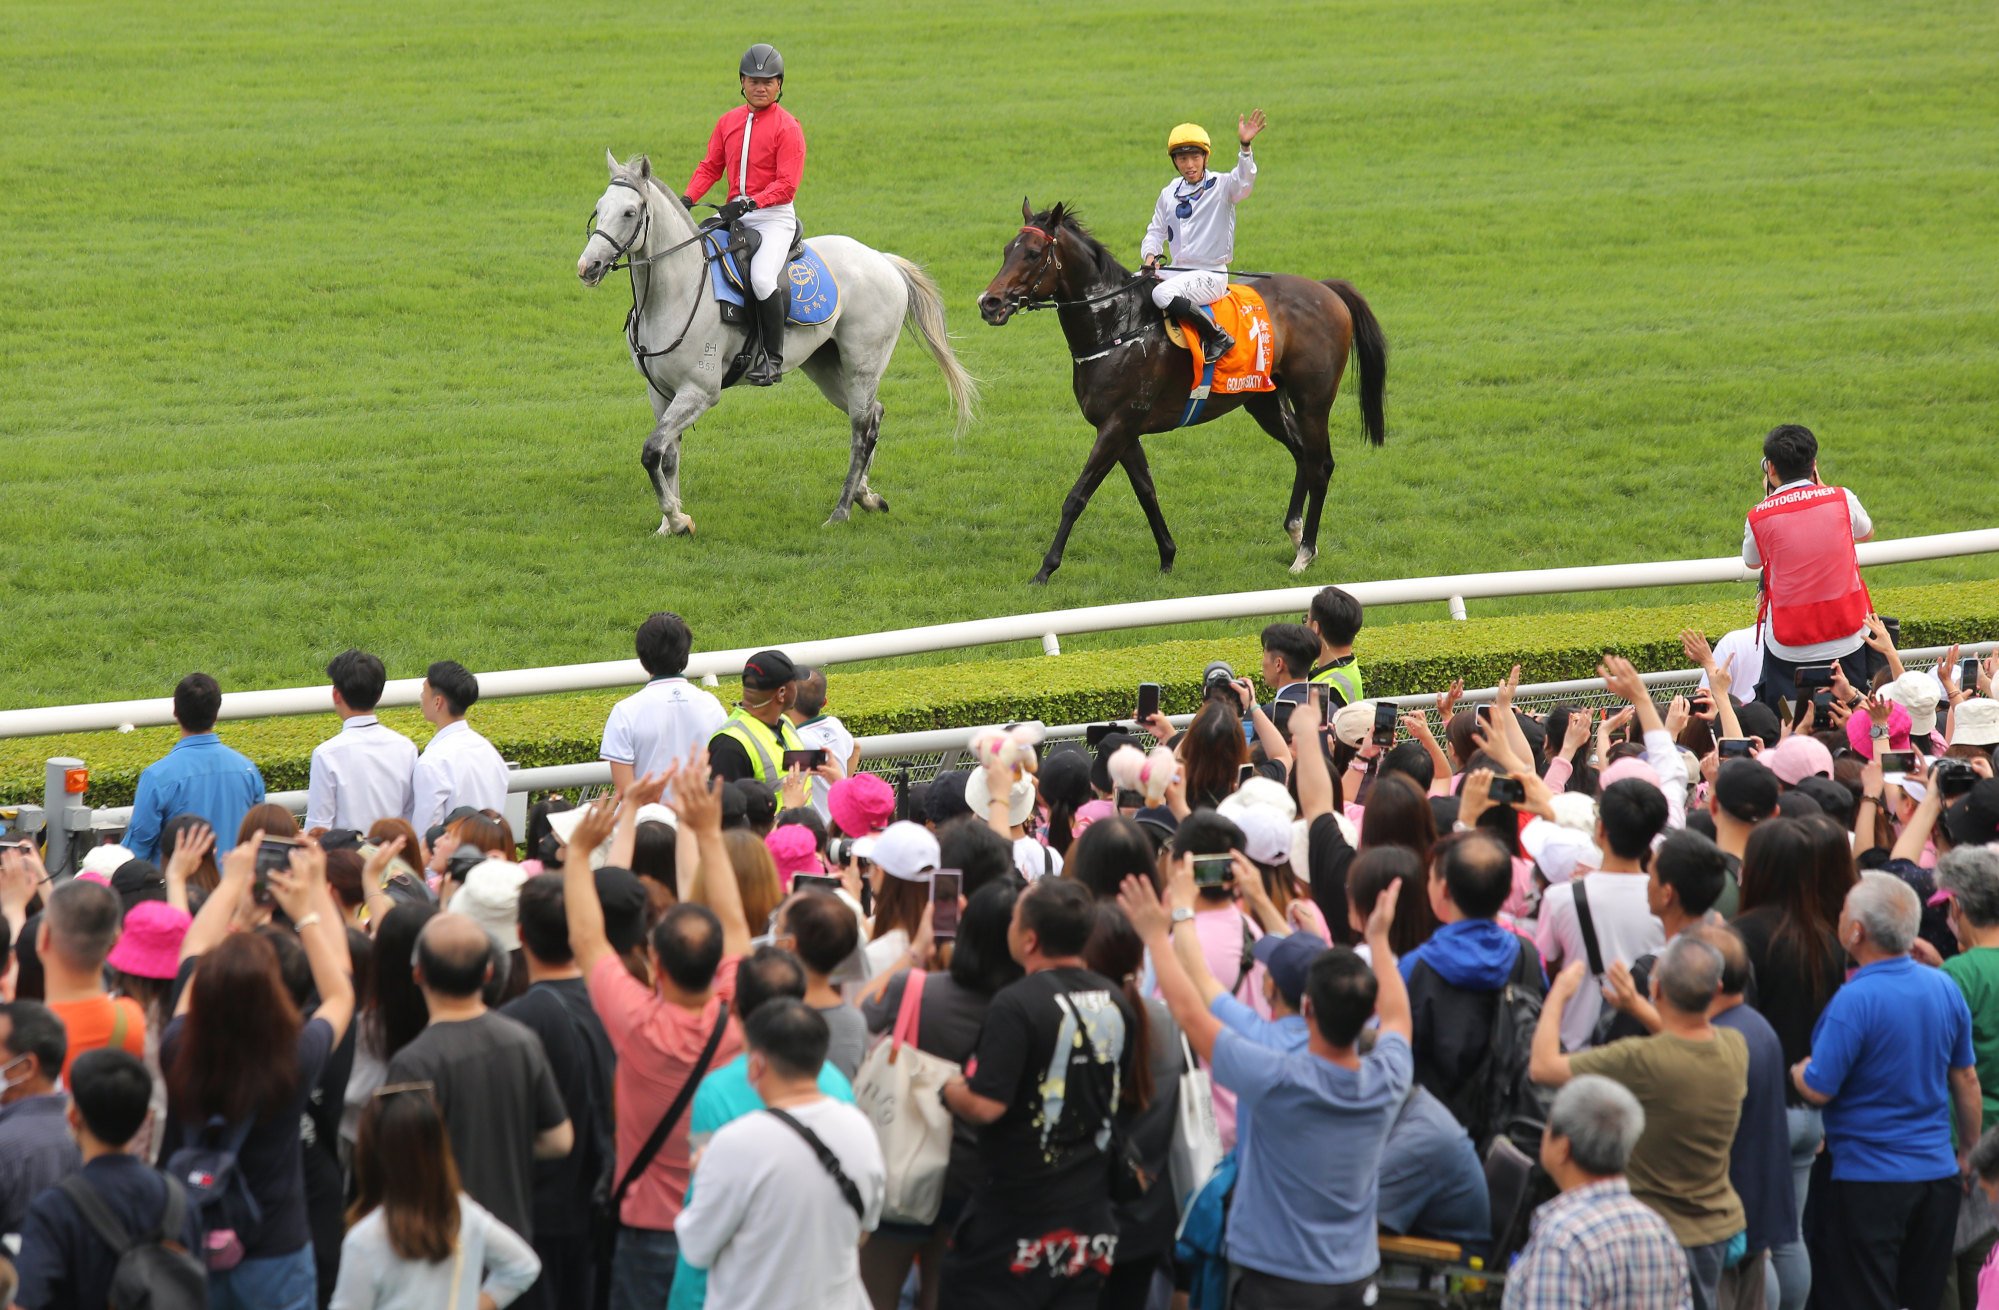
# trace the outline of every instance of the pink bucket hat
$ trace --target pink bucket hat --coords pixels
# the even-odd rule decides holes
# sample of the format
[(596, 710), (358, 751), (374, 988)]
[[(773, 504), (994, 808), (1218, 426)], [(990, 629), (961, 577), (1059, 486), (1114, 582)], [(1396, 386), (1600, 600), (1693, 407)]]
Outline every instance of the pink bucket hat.
[(191, 924), (191, 915), (160, 900), (139, 903), (125, 914), (119, 938), (107, 958), (107, 963), (116, 970), (138, 977), (159, 980), (172, 980), (177, 974), (181, 943)]
[(1794, 733), (1759, 757), (1786, 786), (1794, 786), (1804, 778), (1815, 774), (1832, 777), (1834, 770), (1831, 752), (1813, 737)]
[(834, 783), (828, 792), (828, 809), (831, 818), (848, 837), (860, 837), (883, 831), (893, 818), (895, 803), (894, 789), (885, 781), (874, 774), (860, 773)]
[(1599, 789), (1627, 779), (1637, 779), (1663, 791), (1659, 774), (1648, 761), (1640, 757), (1630, 756), (1613, 762), (1599, 774)]
[[(1911, 749), (1911, 736), (1912, 720), (1909, 711), (1900, 704), (1891, 701), (1888, 722), (1889, 733), (1885, 749), (1892, 751), (1906, 751)], [(1854, 712), (1845, 723), (1845, 735), (1853, 749), (1868, 758), (1873, 758), (1874, 750), (1871, 734), (1873, 723), (1871, 716), (1863, 712)]]
[(783, 887), (788, 891), (796, 874), (818, 875), (825, 871), (818, 855), (816, 838), (810, 829), (801, 824), (785, 824), (774, 828), (765, 838), (765, 843), (773, 859)]
[(1079, 837), (1090, 825), (1099, 820), (1115, 816), (1118, 812), (1114, 802), (1106, 800), (1092, 800), (1077, 808), (1071, 820), (1071, 829), (1072, 837)]

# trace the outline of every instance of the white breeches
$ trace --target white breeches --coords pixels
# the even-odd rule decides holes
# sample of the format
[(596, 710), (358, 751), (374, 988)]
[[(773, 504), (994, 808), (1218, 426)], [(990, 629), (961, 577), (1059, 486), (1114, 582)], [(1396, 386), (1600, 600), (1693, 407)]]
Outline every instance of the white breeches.
[(1164, 310), (1174, 298), (1184, 296), (1194, 305), (1210, 304), (1224, 297), (1227, 290), (1227, 273), (1220, 271), (1194, 270), (1168, 275), (1153, 289), (1152, 298), (1156, 306)]
[(785, 274), (787, 256), (797, 223), (793, 206), (789, 203), (751, 211), (740, 220), (745, 227), (755, 229), (763, 239), (750, 264), (749, 277), (753, 296), (761, 301), (775, 292)]

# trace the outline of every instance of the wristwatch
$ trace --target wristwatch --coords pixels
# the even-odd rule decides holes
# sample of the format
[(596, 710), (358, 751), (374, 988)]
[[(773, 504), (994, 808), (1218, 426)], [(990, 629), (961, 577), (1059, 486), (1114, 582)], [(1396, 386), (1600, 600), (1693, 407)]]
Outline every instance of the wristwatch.
[(1870, 729), (1870, 737), (1876, 740), (1884, 739), (1889, 736), (1889, 726), (1884, 723), (1874, 723)]
[(1171, 911), (1170, 920), (1172, 925), (1176, 926), (1182, 923), (1191, 922), (1195, 917), (1195, 911), (1186, 907), (1176, 907)]

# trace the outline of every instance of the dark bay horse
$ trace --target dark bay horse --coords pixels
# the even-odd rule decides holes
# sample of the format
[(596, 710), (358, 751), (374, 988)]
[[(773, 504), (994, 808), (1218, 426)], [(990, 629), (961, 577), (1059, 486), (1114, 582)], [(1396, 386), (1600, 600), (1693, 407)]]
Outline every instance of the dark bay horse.
[[(1055, 307), (1073, 360), (1073, 389), (1080, 409), (1098, 432), (1082, 471), (1063, 503), (1061, 522), (1033, 583), (1044, 583), (1059, 566), (1071, 531), (1087, 503), (1114, 466), (1123, 465), (1155, 538), (1163, 571), (1170, 570), (1177, 550), (1161, 509), (1140, 439), (1179, 427), (1195, 380), (1191, 353), (1173, 344), (1150, 297), (1151, 279), (1132, 276), (1062, 203), (1038, 214), (1023, 200), (1023, 226), (1004, 248), (1002, 268), (978, 301), (981, 315), (989, 325), (1002, 326), (1016, 311)], [(1321, 515), (1333, 465), (1327, 421), (1350, 353), (1356, 356), (1366, 437), (1378, 447), (1385, 439), (1383, 408), (1387, 346), (1379, 324), (1360, 292), (1344, 281), (1277, 275), (1253, 279), (1271, 315), (1275, 391), (1234, 395), (1211, 393), (1196, 423), (1206, 423), (1240, 406), (1292, 454), (1297, 469), (1283, 526), (1297, 549), (1290, 571), (1300, 573), (1314, 560)]]

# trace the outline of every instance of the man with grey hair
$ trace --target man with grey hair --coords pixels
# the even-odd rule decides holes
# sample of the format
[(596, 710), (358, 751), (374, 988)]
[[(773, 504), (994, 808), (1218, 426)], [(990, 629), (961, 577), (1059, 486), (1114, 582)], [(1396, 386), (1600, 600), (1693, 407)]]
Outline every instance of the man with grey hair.
[(110, 887), (86, 879), (72, 879), (57, 886), (49, 895), (38, 932), (36, 947), (44, 973), (44, 1001), (67, 1032), (67, 1054), (62, 1070), (65, 1077), (78, 1056), (89, 1051), (113, 1046), (143, 1059), (147, 1042), (145, 1011), (134, 998), (111, 996), (105, 985), (104, 965), (122, 929), (122, 904)]
[[(1748, 1050), (1741, 1033), (1713, 1025), (1708, 1016), (1721, 982), (1723, 959), (1712, 945), (1684, 934), (1662, 951), (1649, 982), (1660, 1030), (1566, 1056), (1561, 1049), (1561, 1011), (1568, 998), (1584, 983), (1586, 962), (1573, 961), (1555, 981), (1533, 1038), (1529, 1075), (1541, 1085), (1560, 1087), (1581, 1074), (1601, 1074), (1630, 1090), (1644, 1110), (1644, 1128), (1629, 1161), (1630, 1193), (1663, 1216), (1687, 1255), (1695, 1310), (1715, 1310), (1727, 1247), (1746, 1228), (1744, 1208), (1729, 1176), (1730, 1154), (1748, 1084)], [(1760, 1264), (1745, 1291), (1761, 1299)]]
[(1540, 1162), (1562, 1192), (1535, 1212), (1531, 1237), (1505, 1280), (1504, 1310), (1682, 1310), (1690, 1304), (1691, 1287), (1686, 1262), (1673, 1231), (1655, 1211), (1634, 1196), (1622, 1174), (1647, 1125), (1646, 1113), (1631, 1092), (1610, 1078), (1582, 1074), (1567, 1083), (1553, 1101), (1540, 1149)]
[[(806, 749), (824, 749), (829, 761), (839, 766), (842, 776), (851, 776), (858, 771), (860, 760), (859, 748), (853, 735), (837, 717), (825, 713), (828, 696), (827, 679), (822, 669), (802, 667), (794, 680), (795, 702), (786, 713), (796, 727), (799, 738)], [(828, 800), (831, 784), (823, 777), (814, 777), (811, 783), (812, 805), (823, 819), (829, 817)]]
[[(1908, 955), (1917, 935), (1922, 907), (1914, 891), (1894, 876), (1869, 870), (1849, 891), (1838, 924), (1838, 940), (1859, 968), (1832, 997), (1814, 1030), (1811, 1054), (1792, 1068), (1792, 1081), (1806, 1101), (1823, 1107), (1829, 1170), (1823, 1189), (1816, 1185), (1809, 1233), (1815, 1302), (1829, 1310), (1881, 1306), (1936, 1307), (1949, 1272), (1966, 1155), (1981, 1133), (1983, 1109), (1972, 1041), (1971, 1015), (1963, 993), (1943, 972), (1920, 965)], [(1959, 1149), (1953, 1149), (1952, 1106), (1956, 1108)]]
[[(1961, 950), (1944, 962), (1943, 971), (1959, 986), (1973, 1015), (1999, 1017), (1999, 847), (1969, 846), (1954, 849), (1937, 862), (1936, 883), (1948, 894), (1948, 921)], [(1953, 1274), (1958, 1287), (1973, 1287), (1994, 1239), (1994, 1217), (1981, 1189), (1974, 1189), (1965, 1195), (1959, 1220)], [(1999, 1124), (1999, 1034), (1974, 1022), (1972, 1041), (1981, 1094), (1984, 1124)]]

